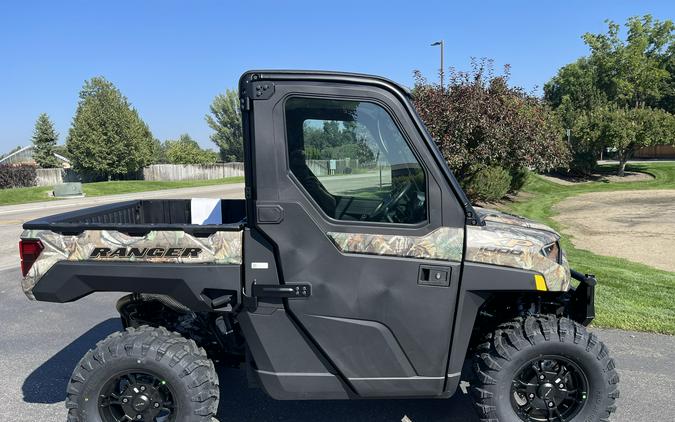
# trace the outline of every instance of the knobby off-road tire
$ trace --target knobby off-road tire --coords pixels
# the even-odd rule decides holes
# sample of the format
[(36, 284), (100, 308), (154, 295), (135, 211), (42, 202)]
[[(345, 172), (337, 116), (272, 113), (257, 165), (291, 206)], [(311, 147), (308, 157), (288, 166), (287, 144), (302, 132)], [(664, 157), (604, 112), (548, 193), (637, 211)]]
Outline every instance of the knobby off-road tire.
[[(140, 389), (155, 392), (139, 398), (134, 402), (127, 397), (125, 406), (138, 405), (149, 397), (149, 407), (163, 407), (162, 400), (171, 402), (172, 421), (183, 422), (210, 422), (215, 419), (219, 398), (218, 378), (212, 361), (208, 359), (204, 350), (196, 346), (194, 342), (164, 328), (142, 326), (111, 334), (83, 357), (75, 369), (68, 384), (66, 403), (68, 411), (68, 422), (106, 422), (112, 418), (102, 408), (111, 406), (101, 400), (109, 400), (104, 389), (121, 376), (128, 389), (133, 391), (130, 380), (137, 382)], [(125, 400), (118, 393), (115, 402)], [(151, 385), (155, 379), (156, 389)]]
[[(607, 422), (616, 408), (615, 401), (619, 396), (617, 385), (619, 380), (614, 361), (609, 355), (607, 347), (592, 333), (588, 333), (585, 327), (566, 318), (558, 318), (552, 315), (539, 315), (516, 319), (501, 325), (480, 344), (474, 357), (474, 381), (471, 390), (473, 399), (482, 422), (542, 421)], [(584, 384), (580, 397), (572, 393), (574, 383)], [(557, 397), (576, 396), (578, 405), (575, 412), (572, 398), (557, 400)], [(531, 376), (538, 382), (521, 382), (523, 377)], [(528, 418), (528, 410), (531, 416), (544, 413), (546, 418)], [(532, 410), (548, 406), (554, 409)], [(565, 375), (561, 377), (557, 372), (562, 370)]]

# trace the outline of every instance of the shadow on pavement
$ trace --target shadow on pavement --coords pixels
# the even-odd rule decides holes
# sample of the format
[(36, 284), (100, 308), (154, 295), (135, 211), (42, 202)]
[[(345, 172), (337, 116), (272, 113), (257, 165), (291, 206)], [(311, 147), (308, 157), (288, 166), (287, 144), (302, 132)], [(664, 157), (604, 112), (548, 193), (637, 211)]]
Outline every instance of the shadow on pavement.
[(121, 324), (118, 318), (111, 318), (98, 324), (61, 350), (33, 371), (25, 380), (22, 386), (24, 401), (30, 403), (57, 403), (64, 400), (68, 381), (73, 370), (83, 355), (98, 342), (110, 334), (121, 329)]
[[(219, 422), (311, 421), (334, 422), (399, 422), (406, 416), (413, 422), (427, 421), (442, 422), (474, 422), (478, 421), (468, 397), (459, 391), (452, 399), (426, 400), (363, 400), (341, 401), (277, 401), (269, 397), (260, 389), (248, 387), (245, 371), (240, 369), (219, 369), (219, 375), (221, 390), (221, 397), (218, 415)], [(22, 389), (25, 402), (49, 404), (63, 402), (68, 382), (73, 369), (82, 356), (98, 342), (110, 334), (122, 328), (118, 318), (110, 318), (92, 328), (47, 360), (30, 374), (23, 383)]]
[(288, 421), (299, 422), (310, 421), (333, 422), (399, 422), (406, 416), (413, 422), (478, 422), (469, 397), (459, 392), (450, 399), (402, 400), (362, 400), (340, 401), (277, 401), (270, 398), (260, 389), (248, 388), (245, 370), (223, 369), (219, 371), (221, 393), (218, 417), (219, 422), (247, 422)]

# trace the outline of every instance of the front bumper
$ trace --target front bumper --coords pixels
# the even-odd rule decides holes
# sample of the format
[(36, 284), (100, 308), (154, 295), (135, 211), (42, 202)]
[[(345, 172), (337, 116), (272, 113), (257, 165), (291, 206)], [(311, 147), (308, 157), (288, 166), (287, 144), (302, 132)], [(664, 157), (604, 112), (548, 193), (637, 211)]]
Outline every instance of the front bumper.
[(578, 286), (570, 289), (571, 296), (571, 314), (574, 320), (586, 326), (595, 318), (595, 290), (597, 281), (594, 275), (588, 274), (583, 274), (575, 270), (571, 270), (571, 277), (581, 283)]

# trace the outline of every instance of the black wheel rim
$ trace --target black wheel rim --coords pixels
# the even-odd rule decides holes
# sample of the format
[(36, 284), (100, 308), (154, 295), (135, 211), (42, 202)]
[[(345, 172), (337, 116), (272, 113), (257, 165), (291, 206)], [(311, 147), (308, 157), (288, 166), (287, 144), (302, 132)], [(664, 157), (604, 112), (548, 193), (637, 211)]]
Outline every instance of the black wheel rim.
[(167, 382), (154, 374), (148, 372), (134, 370), (119, 373), (106, 382), (100, 392), (98, 403), (100, 416), (104, 422), (172, 422), (176, 422), (177, 405), (174, 399), (175, 395)]
[(567, 422), (572, 420), (585, 406), (588, 388), (588, 380), (581, 367), (568, 358), (560, 356), (541, 356), (526, 363), (516, 372), (511, 389), (511, 403), (516, 414), (525, 422)]

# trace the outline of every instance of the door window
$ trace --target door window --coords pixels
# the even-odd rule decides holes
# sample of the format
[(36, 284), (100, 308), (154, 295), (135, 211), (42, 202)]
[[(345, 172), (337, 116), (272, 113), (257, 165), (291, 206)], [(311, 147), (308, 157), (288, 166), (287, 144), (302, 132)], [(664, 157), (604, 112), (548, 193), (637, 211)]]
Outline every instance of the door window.
[(318, 205), (329, 217), (341, 220), (414, 224), (427, 220), (427, 195), (425, 173), (401, 132), (387, 111), (379, 105), (368, 102), (306, 98), (291, 98), (286, 103), (287, 145), (291, 172)]

